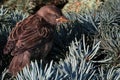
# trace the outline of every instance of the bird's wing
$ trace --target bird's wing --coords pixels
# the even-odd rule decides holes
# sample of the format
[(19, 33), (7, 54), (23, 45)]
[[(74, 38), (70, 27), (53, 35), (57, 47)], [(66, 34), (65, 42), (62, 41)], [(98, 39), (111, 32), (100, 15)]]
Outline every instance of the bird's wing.
[(18, 39), (16, 43), (15, 47), (11, 54), (14, 55), (16, 55), (24, 52), (25, 50), (33, 48), (35, 45), (39, 44), (43, 44), (43, 41), (49, 37), (50, 33), (50, 30), (45, 26), (48, 26), (47, 23), (43, 22), (45, 21), (43, 20), (39, 17), (39, 18), (35, 16), (24, 26), (24, 28), (21, 27), (20, 29), (24, 32), (20, 32), (22, 33), (18, 36)]
[(35, 17), (33, 16), (34, 15), (30, 16), (22, 21), (18, 22), (14, 28), (12, 30), (8, 38), (8, 40), (5, 46), (3, 52), (4, 50), (4, 54), (8, 54), (12, 52), (11, 51), (15, 48), (15, 45), (19, 37), (24, 30), (24, 25), (25, 25), (29, 22), (32, 17)]
[(8, 38), (8, 40), (5, 46), (3, 52), (4, 50), (4, 54), (8, 54), (9, 53), (14, 49), (16, 42), (18, 39), (18, 37), (22, 31), (23, 30), (18, 29), (21, 27), (22, 22), (18, 22), (14, 28), (12, 30)]
[(4, 54), (8, 54), (12, 52), (12, 50), (15, 50), (13, 49), (17, 46), (15, 46), (18, 40), (19, 40), (19, 37), (24, 31), (26, 23), (27, 25), (29, 21), (30, 23), (31, 18), (35, 17), (33, 16), (34, 15), (30, 16), (22, 21), (17, 23), (16, 25), (12, 30), (8, 38), (8, 40), (5, 46), (3, 52), (4, 50)]

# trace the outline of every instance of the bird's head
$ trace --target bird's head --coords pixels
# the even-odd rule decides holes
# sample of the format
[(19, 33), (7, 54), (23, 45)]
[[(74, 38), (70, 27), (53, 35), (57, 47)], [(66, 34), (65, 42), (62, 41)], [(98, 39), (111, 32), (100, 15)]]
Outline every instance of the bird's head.
[(53, 25), (55, 25), (59, 23), (67, 22), (69, 20), (65, 17), (64, 17), (60, 9), (59, 10), (56, 6), (52, 5), (47, 5), (42, 7), (38, 10), (37, 14), (40, 16), (49, 23)]

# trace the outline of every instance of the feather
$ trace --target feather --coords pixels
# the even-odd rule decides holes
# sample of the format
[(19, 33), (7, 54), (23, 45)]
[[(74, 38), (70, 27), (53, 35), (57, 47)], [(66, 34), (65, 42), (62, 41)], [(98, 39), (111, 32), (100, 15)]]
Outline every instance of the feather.
[[(65, 18), (60, 16), (62, 16), (62, 15), (59, 9), (52, 5), (51, 6), (49, 5), (50, 6), (45, 6), (40, 9), (36, 14), (28, 16), (27, 18), (22, 21), (18, 22), (11, 32), (8, 38), (7, 44), (6, 45), (4, 49), (4, 54), (10, 54), (14, 57), (13, 58), (9, 66), (9, 72), (15, 75), (25, 66), (30, 64), (30, 62), (31, 58), (38, 59), (44, 59), (46, 56), (50, 51), (51, 50), (54, 38), (55, 25), (58, 23), (58, 18)], [(35, 52), (36, 51), (38, 52)]]

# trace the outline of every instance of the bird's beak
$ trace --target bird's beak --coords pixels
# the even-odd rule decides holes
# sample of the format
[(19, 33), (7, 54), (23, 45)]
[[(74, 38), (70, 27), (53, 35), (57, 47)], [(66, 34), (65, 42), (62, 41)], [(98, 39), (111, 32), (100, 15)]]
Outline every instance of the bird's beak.
[(56, 19), (57, 24), (58, 23), (64, 23), (69, 21), (66, 17), (62, 16)]

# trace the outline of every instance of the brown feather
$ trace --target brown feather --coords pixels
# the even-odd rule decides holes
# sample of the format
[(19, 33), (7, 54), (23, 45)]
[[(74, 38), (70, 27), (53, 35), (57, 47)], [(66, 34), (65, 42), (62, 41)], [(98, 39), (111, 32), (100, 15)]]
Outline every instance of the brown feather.
[(25, 51), (25, 52), (16, 56), (14, 56), (9, 66), (9, 72), (15, 75), (17, 75), (17, 71), (18, 73), (21, 69), (22, 70), (23, 67), (27, 65), (30, 65), (30, 53), (27, 51)]
[[(30, 64), (30, 60), (31, 58), (38, 59), (44, 59), (46, 56), (50, 51), (51, 50), (54, 38), (55, 25), (57, 24), (56, 19), (61, 17), (62, 15), (59, 9), (54, 6), (50, 5), (42, 8), (35, 14), (28, 17), (22, 21), (17, 23), (15, 27), (10, 34), (8, 38), (7, 44), (6, 45), (4, 49), (4, 54), (8, 54), (10, 53), (13, 57), (13, 58), (9, 66), (9, 72), (15, 75), (25, 66)], [(37, 50), (38, 50), (38, 52), (34, 52)]]

